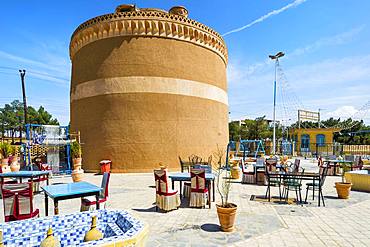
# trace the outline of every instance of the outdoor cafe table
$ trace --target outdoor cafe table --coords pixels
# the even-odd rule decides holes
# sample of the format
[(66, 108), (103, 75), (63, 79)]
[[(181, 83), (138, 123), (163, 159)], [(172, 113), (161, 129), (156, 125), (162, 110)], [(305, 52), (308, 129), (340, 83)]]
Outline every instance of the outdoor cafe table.
[(54, 213), (56, 216), (59, 212), (58, 203), (61, 200), (80, 198), (90, 196), (95, 196), (96, 200), (96, 209), (99, 210), (99, 197), (101, 190), (101, 188), (93, 184), (86, 182), (76, 182), (74, 183), (62, 184), (58, 184), (46, 186), (42, 187), (42, 189), (45, 193), (45, 212), (48, 217), (48, 197), (52, 198), (54, 202)]
[(49, 185), (49, 176), (50, 172), (48, 171), (15, 171), (17, 172), (12, 172), (0, 173), (0, 177), (3, 184), (4, 180), (4, 178), (19, 178), (20, 180), (20, 182), (22, 182), (22, 178), (29, 178), (33, 184), (33, 179), (34, 179), (38, 177), (45, 176), (46, 174), (47, 178), (47, 185)]
[[(269, 172), (269, 174), (268, 179), (275, 178), (280, 178), (278, 179), (286, 178), (290, 179), (288, 178), (298, 177), (303, 180), (309, 180), (313, 181), (313, 184), (315, 184), (315, 181), (318, 181), (319, 188), (318, 205), (320, 208), (321, 201), (321, 197), (319, 196), (322, 196), (323, 204), (325, 206), (324, 198), (322, 195), (321, 177), (319, 173), (309, 172), (304, 172), (303, 174), (299, 172), (295, 173), (291, 172), (288, 173), (283, 171), (276, 171), (274, 172)], [(268, 181), (268, 189), (270, 189), (270, 181)]]
[[(175, 181), (179, 181), (180, 185), (180, 193), (181, 195), (182, 183), (184, 181), (191, 181), (190, 173), (183, 172), (185, 173), (171, 173), (169, 174), (169, 178), (171, 178), (172, 182), (172, 188), (174, 191), (174, 185)], [(212, 181), (212, 189), (213, 201), (215, 201), (215, 183), (214, 185), (215, 175), (212, 173), (205, 173), (206, 182), (207, 180), (208, 182), (208, 190), (210, 190), (210, 185), (209, 181)]]
[[(325, 162), (323, 163), (328, 165), (328, 167), (334, 167), (334, 171), (333, 175), (335, 176), (337, 175), (336, 173), (336, 169), (338, 163), (340, 167), (341, 163), (343, 165), (350, 164), (351, 168), (351, 172), (353, 169), (352, 167), (353, 161), (345, 160), (326, 160), (322, 162)], [(332, 164), (334, 165), (331, 165)]]

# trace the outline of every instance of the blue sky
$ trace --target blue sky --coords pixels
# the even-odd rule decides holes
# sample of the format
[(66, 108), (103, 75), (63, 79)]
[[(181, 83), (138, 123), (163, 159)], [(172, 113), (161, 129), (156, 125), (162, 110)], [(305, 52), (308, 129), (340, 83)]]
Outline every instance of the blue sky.
[[(255, 23), (242, 30), (224, 36), (229, 52), (228, 76), (230, 113), (230, 119), (253, 118), (264, 115), (272, 116), (272, 88), (274, 77), (274, 63), (268, 60), (268, 55), (281, 51), (287, 53), (280, 62), (283, 73), (278, 75), (278, 119), (286, 122), (295, 121), (298, 108), (316, 111), (321, 108), (323, 117), (347, 117), (355, 114), (356, 118), (364, 117), (357, 110), (370, 100), (370, 16), (367, 12), (370, 8), (370, 0), (324, 0), (270, 0), (224, 1), (207, 0), (199, 1), (159, 1), (148, 0), (134, 2), (140, 7), (153, 7), (167, 9), (175, 5), (183, 5), (188, 8), (190, 17), (207, 25), (224, 34), (249, 24)], [(69, 41), (72, 33), (79, 24), (90, 18), (103, 14), (113, 12), (117, 5), (124, 3), (120, 1), (77, 0), (53, 1), (40, 0), (36, 1), (4, 1), (1, 8), (0, 23), (1, 36), (0, 57), (0, 105), (21, 98), (21, 86), (17, 69), (23, 68), (28, 71), (26, 76), (28, 103), (36, 107), (43, 105), (64, 124), (69, 123), (69, 96), (70, 62), (68, 52)], [(370, 116), (366, 116), (365, 120), (370, 124)]]

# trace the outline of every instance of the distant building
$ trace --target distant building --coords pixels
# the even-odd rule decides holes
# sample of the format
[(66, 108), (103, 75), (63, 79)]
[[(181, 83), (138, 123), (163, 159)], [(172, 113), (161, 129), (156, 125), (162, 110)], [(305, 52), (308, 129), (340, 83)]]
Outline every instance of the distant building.
[(307, 153), (317, 153), (315, 152), (324, 153), (328, 153), (332, 152), (333, 148), (334, 140), (334, 133), (341, 130), (337, 128), (301, 128), (299, 129), (294, 129), (291, 131), (292, 135), (292, 139), (296, 142), (295, 151), (302, 154)]

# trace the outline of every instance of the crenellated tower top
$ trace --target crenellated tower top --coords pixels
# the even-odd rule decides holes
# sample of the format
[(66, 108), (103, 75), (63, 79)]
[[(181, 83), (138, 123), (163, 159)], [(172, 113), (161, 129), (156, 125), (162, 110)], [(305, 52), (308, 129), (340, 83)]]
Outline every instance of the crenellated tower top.
[(168, 12), (160, 9), (148, 8), (139, 9), (134, 5), (124, 4), (117, 7), (114, 13), (102, 15), (91, 19), (81, 24), (74, 32), (71, 38), (70, 47), (70, 58), (73, 59), (74, 55), (84, 46), (97, 40), (118, 36), (132, 36), (136, 37), (141, 36), (146, 36), (171, 39), (174, 39), (198, 45), (208, 49), (219, 55), (226, 65), (227, 63), (227, 49), (224, 41), (220, 34), (203, 24), (188, 18), (188, 12), (186, 8), (181, 6), (172, 7)]

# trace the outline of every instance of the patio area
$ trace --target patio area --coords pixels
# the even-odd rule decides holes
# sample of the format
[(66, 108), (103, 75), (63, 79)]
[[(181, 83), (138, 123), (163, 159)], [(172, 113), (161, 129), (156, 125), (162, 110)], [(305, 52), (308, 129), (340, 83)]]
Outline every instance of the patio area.
[[(112, 174), (109, 186), (109, 198), (105, 208), (127, 210), (136, 217), (144, 221), (149, 227), (149, 235), (147, 246), (246, 246), (308, 246), (370, 246), (370, 226), (368, 222), (370, 215), (370, 194), (361, 192), (351, 191), (350, 200), (338, 200), (333, 182), (340, 181), (341, 177), (328, 176), (323, 189), (326, 207), (317, 207), (317, 197), (312, 202), (312, 193), (308, 198), (309, 204), (302, 205), (252, 201), (251, 197), (265, 194), (267, 186), (262, 186), (241, 184), (240, 180), (233, 180), (230, 202), (236, 203), (238, 207), (236, 222), (236, 230), (230, 234), (220, 231), (215, 205), (212, 201), (212, 208), (198, 209), (190, 208), (188, 199), (181, 198), (182, 203), (179, 209), (165, 213), (155, 211), (155, 191), (153, 174), (147, 174)], [(80, 199), (59, 201), (59, 214), (75, 213), (79, 211), (80, 205)], [(35, 207), (39, 209), (41, 217), (45, 216), (44, 201), (44, 194), (36, 194), (34, 203)], [(301, 165), (308, 171), (317, 171), (317, 162), (301, 159)], [(97, 185), (101, 183), (102, 175), (84, 174), (84, 180)], [(50, 180), (50, 184), (73, 182), (70, 176), (60, 177), (55, 176)], [(278, 196), (278, 188), (272, 188), (271, 195)], [(49, 212), (53, 212), (53, 203), (49, 201)], [(220, 201), (216, 192), (216, 203)], [(1, 221), (5, 217), (1, 214)], [(179, 184), (175, 183), (176, 189)]]

